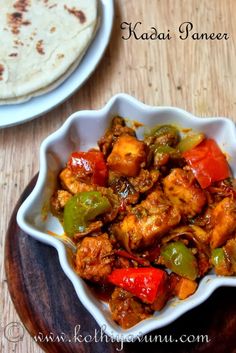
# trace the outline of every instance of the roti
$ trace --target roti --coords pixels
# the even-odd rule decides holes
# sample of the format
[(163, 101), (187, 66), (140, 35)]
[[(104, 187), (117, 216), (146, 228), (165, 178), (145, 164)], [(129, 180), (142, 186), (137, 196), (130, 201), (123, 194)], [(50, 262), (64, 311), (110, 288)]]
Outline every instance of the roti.
[(74, 70), (78, 65), (92, 40), (98, 26), (98, 11), (97, 0), (72, 0), (68, 1), (62, 0), (58, 1), (48, 0), (23, 0), (13, 1), (7, 0), (1, 5), (0, 20), (0, 36), (1, 40), (0, 63), (0, 104), (20, 103), (30, 98), (47, 92), (53, 89), (65, 80)]

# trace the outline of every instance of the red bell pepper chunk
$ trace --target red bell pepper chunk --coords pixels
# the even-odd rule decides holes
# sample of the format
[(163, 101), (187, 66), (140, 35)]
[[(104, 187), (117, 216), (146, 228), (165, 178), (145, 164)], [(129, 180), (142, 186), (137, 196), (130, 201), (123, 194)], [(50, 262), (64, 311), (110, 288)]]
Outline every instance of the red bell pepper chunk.
[(108, 175), (108, 171), (106, 163), (103, 156), (102, 152), (98, 151), (90, 151), (88, 152), (73, 152), (70, 157), (67, 164), (68, 168), (75, 174), (79, 177), (91, 177), (91, 183), (97, 185), (101, 186), (105, 186), (107, 181)]
[(209, 138), (210, 139), (206, 139), (194, 148), (183, 153), (183, 156), (192, 170), (196, 178), (200, 185), (203, 189), (211, 185), (213, 182), (223, 180), (230, 176), (230, 170), (225, 156), (222, 152), (217, 144), (214, 140)]
[(150, 304), (154, 303), (155, 299), (157, 298), (158, 294), (163, 292), (162, 290), (165, 285), (167, 277), (166, 272), (162, 270), (151, 267), (146, 267), (144, 268), (129, 268), (115, 269), (108, 277), (108, 281), (115, 285), (120, 287), (136, 296), (144, 302)]

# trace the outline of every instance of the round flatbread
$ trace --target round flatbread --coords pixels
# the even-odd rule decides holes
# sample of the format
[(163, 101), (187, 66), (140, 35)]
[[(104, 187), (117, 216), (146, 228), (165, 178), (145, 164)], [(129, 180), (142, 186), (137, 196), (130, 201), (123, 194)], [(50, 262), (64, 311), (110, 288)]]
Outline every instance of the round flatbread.
[(2, 38), (0, 56), (0, 104), (18, 103), (28, 99), (33, 96), (45, 93), (62, 83), (77, 66), (82, 58), (93, 38), (97, 27), (98, 19), (98, 13), (97, 0), (74, 0), (66, 1), (62, 0), (58, 1), (46, 0), (25, 0), (11, 1), (7, 0), (1, 5), (0, 18), (0, 38)]

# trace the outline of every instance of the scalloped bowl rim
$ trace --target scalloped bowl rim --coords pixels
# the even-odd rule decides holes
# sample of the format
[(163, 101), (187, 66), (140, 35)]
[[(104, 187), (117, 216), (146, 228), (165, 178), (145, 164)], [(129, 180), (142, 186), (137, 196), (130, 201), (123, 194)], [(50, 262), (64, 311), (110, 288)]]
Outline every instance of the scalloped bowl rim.
[[(68, 262), (65, 245), (59, 240), (41, 231), (34, 228), (27, 220), (27, 215), (38, 196), (42, 191), (44, 186), (47, 169), (47, 150), (51, 144), (60, 139), (65, 139), (73, 123), (82, 117), (97, 120), (101, 114), (106, 122), (114, 104), (127, 104), (132, 108), (137, 109), (141, 115), (144, 111), (149, 114), (174, 113), (187, 123), (184, 127), (188, 127), (189, 122), (197, 126), (207, 124), (213, 125), (220, 124), (228, 128), (231, 132), (230, 147), (232, 144), (236, 153), (236, 131), (234, 123), (230, 120), (226, 118), (201, 118), (193, 115), (180, 108), (164, 106), (160, 107), (151, 106), (147, 105), (124, 93), (120, 93), (112, 97), (102, 109), (98, 110), (86, 110), (73, 113), (64, 123), (59, 129), (47, 137), (42, 143), (40, 147), (40, 166), (39, 175), (34, 189), (21, 206), (17, 214), (17, 223), (23, 231), (38, 240), (52, 246), (57, 250), (61, 267), (71, 281), (80, 300), (84, 306), (95, 319), (105, 333), (116, 340), (133, 341), (139, 337), (156, 329), (166, 326), (188, 311), (205, 301), (212, 293), (217, 288), (223, 286), (236, 286), (236, 277), (221, 277), (213, 275), (206, 275), (200, 282), (197, 292), (187, 299), (176, 305), (170, 301), (168, 307), (171, 311), (166, 314), (161, 312), (157, 315), (143, 321), (129, 329), (125, 330), (121, 328), (109, 318), (107, 313), (100, 307), (97, 306), (98, 302), (92, 295), (90, 296), (83, 280), (78, 277)], [(236, 171), (236, 160), (235, 162), (235, 173)], [(178, 124), (178, 117), (176, 119)]]

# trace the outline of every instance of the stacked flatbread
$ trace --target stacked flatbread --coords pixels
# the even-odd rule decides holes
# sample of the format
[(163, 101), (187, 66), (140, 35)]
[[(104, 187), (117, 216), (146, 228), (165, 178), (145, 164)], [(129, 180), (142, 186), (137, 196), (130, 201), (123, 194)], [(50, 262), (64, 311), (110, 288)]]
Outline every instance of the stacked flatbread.
[(32, 97), (45, 93), (55, 88), (69, 76), (77, 66), (85, 53), (95, 34), (98, 24), (98, 7), (97, 0), (5, 0), (1, 2), (0, 17), (0, 104), (18, 103), (27, 100)]

